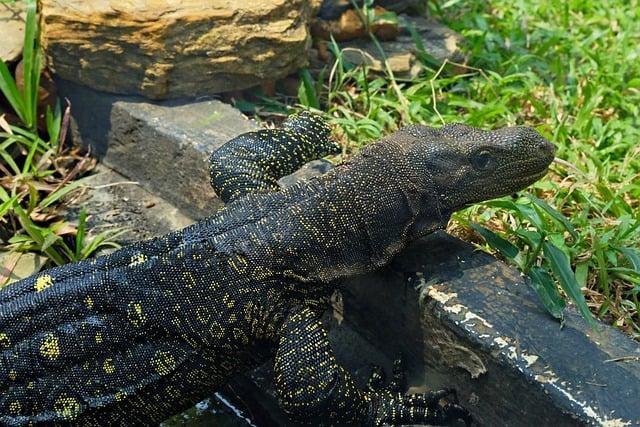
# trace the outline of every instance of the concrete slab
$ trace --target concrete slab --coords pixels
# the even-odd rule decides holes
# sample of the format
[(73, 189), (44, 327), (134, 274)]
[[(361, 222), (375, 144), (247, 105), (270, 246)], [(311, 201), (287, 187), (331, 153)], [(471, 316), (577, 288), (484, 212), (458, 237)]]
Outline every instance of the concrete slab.
[(160, 195), (194, 218), (202, 218), (212, 213), (221, 206), (209, 184), (207, 158), (212, 151), (239, 134), (258, 129), (258, 125), (231, 106), (215, 100), (188, 103), (170, 102), (159, 104), (119, 101), (114, 103), (111, 113), (111, 126), (109, 134), (109, 148), (103, 162), (123, 175), (140, 182), (148, 189)]
[(75, 196), (65, 215), (69, 220), (76, 220), (81, 209), (85, 209), (89, 215), (87, 221), (89, 233), (87, 237), (106, 231), (120, 229), (128, 230), (117, 240), (123, 245), (165, 234), (171, 231), (185, 227), (194, 221), (168, 202), (143, 188), (140, 184), (121, 175), (104, 165), (99, 165), (95, 174), (84, 180), (85, 187), (83, 191)]

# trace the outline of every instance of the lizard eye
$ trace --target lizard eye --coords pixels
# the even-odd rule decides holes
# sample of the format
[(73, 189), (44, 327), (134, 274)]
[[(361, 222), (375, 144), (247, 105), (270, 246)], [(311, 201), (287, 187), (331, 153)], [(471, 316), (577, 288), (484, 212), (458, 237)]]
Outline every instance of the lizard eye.
[(484, 151), (484, 150), (474, 154), (471, 159), (472, 166), (476, 169), (481, 171), (485, 171), (491, 169), (495, 163), (493, 157), (489, 151)]

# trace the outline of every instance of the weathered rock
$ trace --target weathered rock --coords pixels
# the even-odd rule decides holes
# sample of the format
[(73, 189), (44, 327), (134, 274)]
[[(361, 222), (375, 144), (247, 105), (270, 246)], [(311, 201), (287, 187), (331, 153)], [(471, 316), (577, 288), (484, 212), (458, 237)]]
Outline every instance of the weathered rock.
[(353, 328), (375, 345), (382, 344), (404, 354), (409, 368), (419, 366), (431, 376), (439, 377), (436, 385), (456, 387), (462, 405), (470, 409), (479, 425), (497, 426), (540, 425), (548, 426), (601, 425), (613, 426), (640, 425), (638, 398), (640, 394), (640, 345), (614, 328), (600, 324), (592, 330), (571, 305), (565, 311), (565, 320), (562, 326), (547, 313), (525, 278), (518, 271), (465, 243), (444, 233), (435, 233), (412, 244), (387, 267), (377, 272), (347, 280), (344, 287), (344, 317)]
[(7, 62), (13, 62), (20, 58), (23, 45), (25, 21), (25, 7), (22, 1), (18, 1), (13, 3), (0, 2), (0, 33), (2, 36), (2, 41), (0, 44), (0, 60)]
[(69, 204), (64, 212), (65, 219), (76, 222), (81, 209), (85, 209), (89, 215), (87, 220), (88, 240), (100, 233), (123, 229), (127, 232), (118, 237), (118, 243), (125, 245), (165, 234), (193, 223), (193, 219), (183, 214), (175, 207), (160, 197), (146, 190), (139, 183), (133, 182), (104, 165), (100, 165), (95, 169), (94, 174), (84, 179), (82, 191), (78, 193), (73, 193)]
[(306, 64), (310, 38), (307, 25), (311, 10), (309, 0), (264, 0), (252, 2), (231, 2), (224, 0), (187, 0), (179, 2), (164, 0), (131, 1), (127, 0), (42, 0), (43, 44), (51, 67), (61, 77), (104, 91), (123, 94), (138, 94), (155, 99), (199, 96), (250, 87), (259, 84), (261, 80), (281, 78)]
[[(420, 53), (409, 27), (412, 27), (420, 38), (425, 52), (439, 62), (447, 60), (455, 62), (464, 62), (464, 56), (460, 49), (462, 36), (445, 26), (430, 18), (401, 15), (399, 19), (400, 25), (400, 33), (395, 40), (386, 41), (381, 43), (384, 53), (384, 58), (374, 42), (367, 38), (358, 39), (339, 43), (340, 48), (342, 48), (343, 59), (350, 63), (358, 65), (364, 64), (372, 70), (381, 72), (385, 71), (384, 59), (388, 61), (390, 67), (396, 77), (409, 78), (415, 78), (417, 74), (423, 70), (418, 58)], [(311, 70), (321, 69), (327, 61), (332, 62), (333, 58), (327, 56), (330, 52), (320, 43), (317, 57), (311, 57)]]

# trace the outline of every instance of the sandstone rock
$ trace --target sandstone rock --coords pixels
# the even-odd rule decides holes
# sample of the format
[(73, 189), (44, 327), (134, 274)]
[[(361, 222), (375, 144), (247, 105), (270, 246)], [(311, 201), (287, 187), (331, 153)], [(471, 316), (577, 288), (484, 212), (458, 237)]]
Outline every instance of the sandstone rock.
[(253, 2), (238, 2), (226, 0), (186, 0), (179, 2), (167, 0), (42, 0), (43, 32), (42, 44), (46, 51), (50, 66), (61, 77), (103, 91), (125, 94), (138, 94), (155, 99), (200, 96), (250, 87), (259, 84), (262, 80), (282, 78), (306, 64), (310, 37), (307, 26), (312, 8), (308, 0), (261, 0)]
[(24, 31), (25, 9), (24, 4), (20, 1), (13, 3), (0, 3), (0, 33), (2, 36), (2, 41), (0, 44), (0, 60), (7, 62), (15, 62), (20, 56), (22, 51), (24, 35)]

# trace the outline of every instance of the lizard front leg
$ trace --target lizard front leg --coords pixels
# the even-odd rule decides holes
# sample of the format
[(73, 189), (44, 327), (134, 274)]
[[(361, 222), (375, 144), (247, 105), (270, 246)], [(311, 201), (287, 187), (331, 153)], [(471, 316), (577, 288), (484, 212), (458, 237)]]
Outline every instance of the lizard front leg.
[(279, 189), (277, 180), (292, 173), (308, 162), (332, 154), (339, 153), (340, 147), (330, 138), (330, 129), (320, 116), (305, 111), (291, 116), (278, 129), (266, 129), (243, 134), (229, 141), (213, 153), (209, 158), (211, 185), (218, 196), (226, 203), (250, 193), (275, 191)]
[(292, 312), (284, 323), (278, 349), (275, 358), (275, 383), (282, 408), (293, 419), (299, 421), (313, 421), (327, 416), (332, 422), (362, 425), (405, 424), (420, 424), (445, 425), (457, 419), (462, 419), (469, 424), (471, 420), (469, 413), (456, 403), (439, 404), (440, 399), (452, 394), (452, 390), (410, 395), (387, 391), (362, 390), (358, 388), (350, 374), (337, 363), (329, 343), (327, 334), (316, 313), (307, 308), (298, 308)]

